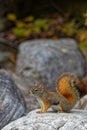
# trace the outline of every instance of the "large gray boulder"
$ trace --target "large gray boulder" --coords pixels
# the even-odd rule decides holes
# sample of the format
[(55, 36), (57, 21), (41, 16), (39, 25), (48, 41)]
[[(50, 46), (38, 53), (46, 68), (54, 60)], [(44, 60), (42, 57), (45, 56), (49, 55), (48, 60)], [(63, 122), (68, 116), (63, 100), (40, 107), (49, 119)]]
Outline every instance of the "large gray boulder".
[(28, 82), (29, 86), (36, 81), (39, 81), (45, 84), (46, 85), (50, 86), (50, 90), (54, 89), (53, 87), (55, 83), (55, 82), (59, 76), (63, 73), (68, 71), (71, 72), (75, 72), (78, 76), (82, 77), (84, 74), (86, 70), (86, 62), (83, 55), (80, 50), (79, 51), (78, 45), (76, 41), (72, 39), (61, 39), (59, 40), (33, 40), (27, 41), (21, 44), (19, 48), (19, 52), (17, 60), (17, 73), (23, 77), (25, 78), (26, 82)]
[(39, 114), (35, 112), (38, 110), (36, 110), (31, 112), (26, 116), (21, 118), (9, 124), (2, 129), (3, 130), (87, 130), (87, 111), (77, 110), (73, 110), (69, 113), (54, 113), (51, 111), (46, 112), (48, 113)]
[(10, 122), (19, 118), (24, 115), (25, 115), (26, 111), (26, 107), (24, 99), (20, 91), (14, 81), (12, 77), (7, 71), (1, 70), (0, 71), (0, 130), (1, 130), (1, 128), (8, 124)]

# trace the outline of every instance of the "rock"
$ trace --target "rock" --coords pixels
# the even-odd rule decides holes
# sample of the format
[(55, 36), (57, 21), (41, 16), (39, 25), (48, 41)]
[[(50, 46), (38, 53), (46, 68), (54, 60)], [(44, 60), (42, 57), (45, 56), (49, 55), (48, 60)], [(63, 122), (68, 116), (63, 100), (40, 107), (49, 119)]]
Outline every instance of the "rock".
[(11, 73), (13, 78), (17, 85), (19, 89), (20, 89), (23, 96), (25, 100), (26, 104), (26, 111), (28, 112), (34, 109), (36, 109), (40, 107), (39, 104), (34, 96), (28, 94), (30, 93), (28, 92), (29, 90), (28, 86), (24, 79), (19, 77), (19, 76), (13, 73)]
[(39, 81), (47, 85), (51, 87), (47, 89), (50, 90), (54, 90), (55, 81), (56, 81), (59, 76), (63, 73), (68, 71), (73, 72), (75, 72), (78, 76), (82, 77), (84, 74), (86, 70), (86, 62), (83, 55), (79, 49), (76, 41), (72, 39), (62, 39), (58, 40), (32, 40), (25, 42), (19, 46), (19, 52), (17, 60), (17, 74), (18, 74), (25, 78), (26, 82), (28, 82), (28, 85), (29, 87), (32, 86), (32, 83)]
[(0, 129), (6, 125), (10, 122), (17, 119), (25, 114), (26, 111), (25, 102), (20, 90), (19, 90), (17, 86), (12, 78), (12, 76), (8, 73), (6, 72), (8, 71), (0, 70)]
[(31, 112), (26, 116), (21, 118), (9, 124), (2, 129), (3, 130), (86, 130), (87, 128), (87, 111), (77, 110), (73, 110), (69, 113), (54, 113), (51, 111), (46, 112), (48, 113), (39, 114), (35, 112), (38, 110), (36, 110)]
[(83, 96), (80, 100), (75, 106), (75, 108), (80, 109), (87, 110), (87, 95)]

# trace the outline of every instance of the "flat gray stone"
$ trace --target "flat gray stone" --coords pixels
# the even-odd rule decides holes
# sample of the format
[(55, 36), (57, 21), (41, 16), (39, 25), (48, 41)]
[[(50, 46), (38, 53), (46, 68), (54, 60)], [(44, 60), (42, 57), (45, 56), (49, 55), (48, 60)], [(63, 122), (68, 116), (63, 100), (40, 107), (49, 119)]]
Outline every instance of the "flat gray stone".
[(15, 121), (14, 121), (3, 128), (2, 130), (87, 130), (87, 111), (79, 110), (75, 110), (75, 109), (73, 110), (69, 113), (55, 113), (50, 110), (45, 113), (41, 114), (35, 113), (38, 111), (36, 110), (31, 112), (26, 116), (19, 119)]

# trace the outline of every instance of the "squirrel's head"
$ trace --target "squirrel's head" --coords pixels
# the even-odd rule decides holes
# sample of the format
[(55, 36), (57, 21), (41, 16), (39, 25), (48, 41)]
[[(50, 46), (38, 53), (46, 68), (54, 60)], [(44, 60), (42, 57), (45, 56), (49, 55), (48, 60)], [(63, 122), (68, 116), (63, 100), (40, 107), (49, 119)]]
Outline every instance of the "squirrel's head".
[(29, 94), (34, 94), (32, 95), (38, 96), (42, 95), (45, 90), (44, 89), (43, 85), (39, 83), (35, 83), (34, 87), (29, 90)]

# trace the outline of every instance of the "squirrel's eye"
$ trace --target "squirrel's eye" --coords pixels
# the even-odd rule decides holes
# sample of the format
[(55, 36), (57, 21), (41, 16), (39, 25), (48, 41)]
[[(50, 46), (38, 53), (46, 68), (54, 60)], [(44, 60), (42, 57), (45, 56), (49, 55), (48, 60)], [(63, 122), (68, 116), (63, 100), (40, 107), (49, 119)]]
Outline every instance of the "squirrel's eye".
[(36, 88), (33, 90), (38, 91)]

